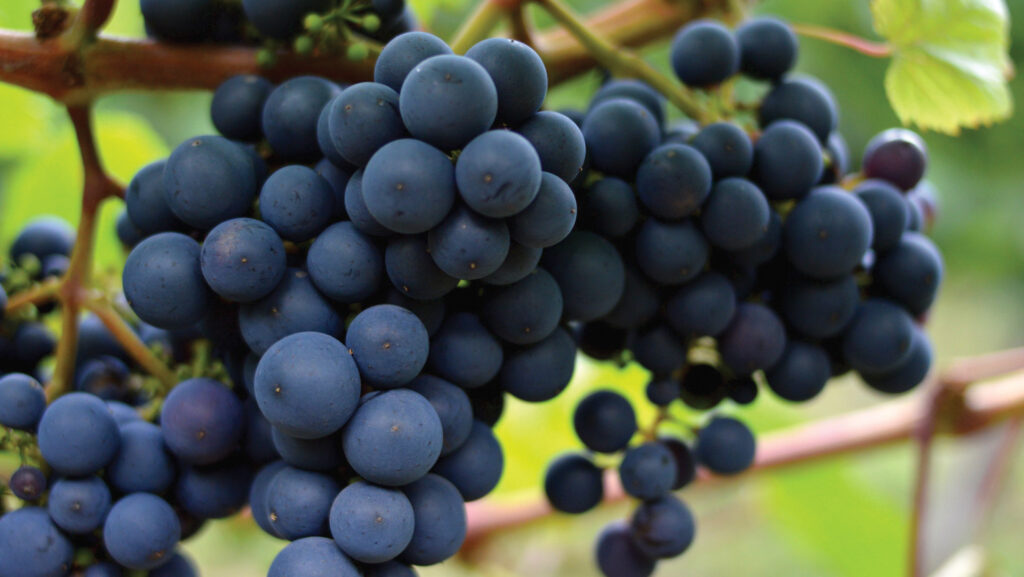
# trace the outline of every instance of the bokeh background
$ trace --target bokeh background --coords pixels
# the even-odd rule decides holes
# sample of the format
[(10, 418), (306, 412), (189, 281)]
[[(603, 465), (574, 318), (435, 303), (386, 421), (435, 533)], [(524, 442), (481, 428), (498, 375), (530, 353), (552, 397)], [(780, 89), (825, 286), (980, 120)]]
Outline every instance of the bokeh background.
[[(909, 508), (914, 467), (912, 447), (906, 444), (742, 478), (712, 487), (688, 488), (682, 495), (694, 509), (699, 523), (697, 544), (681, 559), (661, 564), (657, 575), (832, 577), (887, 577), (905, 574), (908, 549)], [(941, 213), (934, 235), (946, 258), (947, 278), (930, 326), (941, 367), (957, 357), (1024, 344), (1024, 114), (1005, 123), (953, 137), (925, 134), (932, 160), (928, 176), (940, 193)], [(25, 221), (35, 214), (54, 213), (76, 222), (81, 173), (72, 129), (61, 109), (43, 97), (0, 84), (0, 243), (6, 245)], [(934, 575), (948, 577), (1024, 575), (1024, 458), (1014, 466), (992, 516), (979, 531), (968, 531), (969, 489), (978, 480), (994, 436), (941, 442), (931, 527), (940, 557), (955, 557)], [(511, 405), (498, 428), (508, 455), (506, 472), (495, 498), (512, 502), (536, 498), (545, 464), (554, 454), (579, 447), (571, 431), (570, 414), (578, 398), (594, 387), (610, 387), (641, 400), (646, 377), (641, 369), (602, 366), (580, 361), (573, 385), (564, 396), (543, 406)], [(499, 534), (463, 558), (420, 573), (427, 576), (593, 576), (592, 543), (602, 524), (628, 514), (627, 504), (577, 518), (557, 517)], [(114, 95), (100, 100), (96, 119), (102, 156), (109, 170), (125, 183), (141, 165), (167, 154), (174, 145), (192, 135), (211, 132), (208, 93), (139, 93)], [(857, 162), (866, 141), (876, 132), (899, 123), (886, 102), (882, 81), (887, 63), (818, 41), (804, 39), (798, 69), (830, 84), (841, 106), (841, 127)], [(208, 576), (241, 577), (260, 576), (282, 544), (265, 536), (243, 519), (213, 523), (186, 545)], [(886, 401), (853, 379), (839, 379), (811, 404), (790, 407), (764, 394), (753, 407), (736, 411), (760, 433)], [(757, 8), (797, 22), (830, 26), (870, 37), (873, 29), (867, 0), (767, 0)], [(441, 36), (449, 35), (471, 8), (472, 0), (411, 0), (422, 21)], [(113, 219), (122, 208), (115, 200), (105, 207), (98, 243), (98, 264), (106, 273), (100, 278), (114, 286), (124, 255), (114, 235)], [(548, 107), (583, 107), (600, 80), (595, 72), (551, 91)], [(0, 27), (27, 30), (38, 0), (1, 0)], [(141, 37), (142, 23), (136, 0), (122, 0), (107, 32)], [(1014, 37), (1024, 36), (1024, 0), (1009, 0)], [(667, 42), (652, 45), (644, 55), (667, 70)], [(1016, 102), (1024, 101), (1024, 79), (1011, 82)], [(582, 11), (598, 8), (605, 0), (574, 0)], [(1014, 47), (1010, 56), (1019, 68), (1024, 60), (1024, 48)]]

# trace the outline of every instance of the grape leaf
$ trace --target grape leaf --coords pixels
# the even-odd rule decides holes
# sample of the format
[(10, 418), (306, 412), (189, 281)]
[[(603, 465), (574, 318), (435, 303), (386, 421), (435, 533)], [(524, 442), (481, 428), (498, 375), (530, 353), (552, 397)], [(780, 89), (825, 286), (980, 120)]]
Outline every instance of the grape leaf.
[(871, 6), (877, 32), (888, 40), (893, 52), (893, 58), (885, 79), (887, 95), (897, 115), (904, 124), (913, 123), (924, 129), (956, 135), (962, 127), (972, 128), (1006, 119), (1012, 114), (1013, 102), (1006, 82), (1013, 70), (1008, 56), (1009, 36), (1008, 13), (1003, 0), (874, 0)]

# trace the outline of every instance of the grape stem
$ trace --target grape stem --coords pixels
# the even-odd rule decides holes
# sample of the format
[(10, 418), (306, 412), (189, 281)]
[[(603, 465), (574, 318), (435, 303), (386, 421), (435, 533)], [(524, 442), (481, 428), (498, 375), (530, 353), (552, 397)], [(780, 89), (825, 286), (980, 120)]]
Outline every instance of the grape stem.
[(473, 12), (456, 33), (450, 44), (454, 53), (463, 54), (477, 43), (487, 38), (491, 33), (509, 13), (508, 3), (497, 0), (482, 0), (477, 6)]
[(791, 24), (793, 31), (802, 36), (823, 40), (834, 44), (852, 49), (864, 55), (876, 58), (884, 58), (892, 56), (892, 47), (885, 43), (875, 42), (852, 34), (826, 27), (806, 24)]
[(100, 297), (88, 299), (85, 304), (86, 308), (95, 314), (132, 358), (137, 363), (148, 373), (155, 377), (161, 382), (164, 392), (168, 391), (178, 382), (175, 373), (160, 360), (153, 351), (143, 343), (134, 330), (110, 304)]
[[(664, 75), (644, 60), (632, 52), (617, 46), (590, 27), (560, 0), (534, 0), (543, 8), (564, 28), (584, 46), (597, 62), (616, 75), (643, 80), (664, 96), (684, 113), (703, 124), (714, 121), (715, 117), (713, 112), (702, 106), (694, 94), (678, 83)], [(540, 54), (544, 54), (542, 45)]]
[(51, 302), (57, 298), (61, 283), (60, 279), (55, 278), (51, 278), (37, 284), (26, 290), (13, 294), (8, 301), (5, 310), (5, 314), (8, 315), (22, 308), (31, 304), (39, 305)]

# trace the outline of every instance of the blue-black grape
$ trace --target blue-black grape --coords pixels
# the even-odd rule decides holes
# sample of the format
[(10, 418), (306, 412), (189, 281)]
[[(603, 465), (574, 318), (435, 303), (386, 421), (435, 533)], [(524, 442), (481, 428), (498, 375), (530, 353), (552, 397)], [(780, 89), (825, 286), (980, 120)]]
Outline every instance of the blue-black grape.
[(120, 425), (120, 448), (117, 454), (106, 470), (106, 477), (112, 488), (124, 494), (143, 492), (159, 494), (169, 489), (175, 479), (176, 464), (166, 448), (163, 434), (159, 426), (141, 420)]
[(627, 399), (615, 392), (605, 390), (592, 393), (583, 399), (577, 407), (574, 416), (574, 427), (577, 435), (586, 447), (594, 451), (602, 453), (614, 453), (625, 449), (638, 429), (635, 411)]
[(500, 286), (505, 286), (518, 282), (533, 272), (539, 264), (544, 249), (528, 247), (517, 242), (511, 241), (508, 254), (500, 268), (482, 279), (483, 283)]
[(420, 394), (429, 401), (438, 415), (442, 425), (444, 445), (441, 454), (443, 456), (451, 453), (460, 447), (469, 437), (473, 427), (473, 409), (469, 397), (463, 389), (443, 379), (430, 375), (423, 374), (416, 378), (407, 388)]
[(826, 143), (830, 135), (838, 124), (838, 115), (834, 98), (825, 86), (815, 79), (807, 78), (798, 78), (787, 80), (775, 85), (765, 97), (760, 108), (760, 122), (762, 127), (767, 127), (776, 121), (789, 120), (800, 122), (811, 130), (822, 143)]
[(502, 477), (505, 463), (502, 447), (490, 427), (480, 421), (474, 421), (470, 436), (457, 450), (441, 458), (434, 467), (433, 472), (447, 479), (454, 484), (466, 502), (477, 500), (492, 492)]
[(358, 314), (350, 324), (346, 338), (350, 353), (354, 358), (364, 382), (378, 389), (389, 389), (404, 386), (413, 380), (426, 364), (429, 352), (429, 338), (426, 328), (416, 315), (406, 309), (393, 305), (384, 304), (371, 307)]
[(648, 442), (627, 450), (618, 470), (624, 491), (631, 496), (646, 501), (651, 501), (662, 497), (668, 494), (676, 480), (676, 465), (671, 451), (660, 442)]
[(231, 458), (211, 465), (198, 467), (190, 466), (182, 466), (174, 491), (175, 503), (186, 513), (196, 519), (202, 520), (226, 518), (235, 514), (245, 506), (253, 472), (249, 464), (238, 458)]
[(679, 334), (689, 338), (705, 336), (717, 336), (728, 326), (735, 312), (737, 299), (732, 284), (720, 273), (710, 270), (690, 282), (682, 285), (667, 303), (666, 316), (669, 323)]
[(20, 230), (10, 246), (9, 253), (12, 261), (16, 263), (24, 256), (31, 255), (41, 262), (51, 255), (59, 255), (70, 256), (75, 242), (75, 230), (64, 220), (58, 217), (44, 216), (33, 219)]
[(650, 211), (653, 216), (666, 220), (674, 220), (688, 216), (697, 211), (707, 198), (711, 190), (712, 180), (712, 172), (707, 160), (698, 150), (690, 146), (675, 144), (667, 144), (656, 148), (644, 158), (637, 171), (636, 179), (637, 193), (640, 200)]
[(641, 327), (657, 315), (662, 303), (660, 295), (654, 286), (638, 271), (631, 267), (626, 270), (626, 280), (623, 293), (619, 302), (613, 310), (603, 317), (603, 321), (615, 327), (624, 329)]
[(767, 369), (773, 366), (783, 354), (787, 339), (784, 325), (775, 313), (764, 305), (749, 303), (740, 303), (737, 308), (732, 321), (718, 339), (718, 347), (724, 362), (735, 372), (741, 374), (749, 374), (761, 369)]
[(439, 268), (431, 256), (426, 239), (421, 236), (396, 236), (388, 242), (385, 252), (385, 266), (387, 275), (395, 289), (401, 294), (413, 299), (422, 300), (439, 299), (456, 288), (458, 279), (447, 274)]
[(149, 577), (199, 577), (199, 574), (195, 567), (193, 562), (180, 551), (173, 554), (169, 561), (153, 570), (149, 573)]
[(14, 577), (61, 577), (66, 575), (72, 564), (74, 551), (72, 544), (55, 526), (44, 509), (35, 507), (25, 507), (5, 514), (0, 519), (0, 565)]
[(660, 407), (668, 407), (673, 402), (679, 398), (681, 394), (681, 389), (679, 381), (669, 377), (657, 377), (651, 379), (645, 387), (645, 394), (648, 400), (654, 405)]
[(649, 110), (654, 116), (659, 125), (664, 122), (665, 114), (665, 97), (649, 85), (640, 80), (624, 78), (620, 79), (610, 79), (601, 86), (590, 100), (590, 107), (592, 108), (605, 101), (617, 98), (624, 98), (634, 100)]
[(399, 100), (402, 119), (410, 133), (415, 137), (444, 150), (460, 149), (476, 136), (489, 129), (495, 120), (498, 109), (498, 95), (494, 84), (485, 68), (470, 58), (453, 55), (440, 55), (426, 59), (413, 68), (403, 82)]
[[(283, 159), (292, 160), (312, 160), (318, 158), (322, 153), (317, 133), (319, 120), (323, 109), (338, 92), (338, 87), (325, 79), (309, 76), (302, 76), (287, 81), (276, 87), (267, 98), (262, 114), (262, 126), (266, 139), (276, 155)], [(266, 0), (247, 0), (247, 3), (264, 1)]]
[(211, 105), (211, 117), (214, 125), (220, 133), (230, 139), (244, 141), (258, 141), (262, 135), (262, 114), (265, 103), (274, 86), (267, 79), (254, 75), (237, 75), (222, 82), (215, 91)]
[(821, 148), (814, 135), (805, 125), (789, 120), (780, 120), (767, 127), (755, 144), (755, 162), (751, 173), (754, 181), (759, 185), (769, 199), (774, 200), (799, 199), (806, 195), (819, 180), (824, 167)]
[(277, 286), (286, 271), (286, 257), (283, 242), (270, 226), (255, 219), (239, 218), (218, 224), (207, 236), (202, 246), (200, 257), (201, 270), (206, 281), (215, 292), (224, 298), (237, 302), (250, 302), (266, 296)]
[(576, 351), (576, 346), (571, 336), (563, 329), (559, 328), (544, 340), (526, 347), (509, 349), (506, 354), (504, 363), (499, 374), (500, 385), (505, 391), (521, 400), (529, 402), (543, 402), (554, 398), (567, 388), (574, 374)]
[(559, 112), (539, 111), (517, 127), (516, 131), (532, 144), (540, 158), (542, 171), (554, 174), (568, 183), (573, 181), (580, 173), (584, 164), (586, 153), (586, 144), (581, 130), (570, 118)]
[(329, 106), (329, 137), (333, 146), (344, 159), (357, 166), (365, 166), (375, 152), (388, 143), (406, 136), (406, 132), (399, 110), (399, 95), (395, 90), (383, 84), (366, 82), (353, 85), (345, 89)]
[(113, 505), (104, 523), (103, 532), (103, 542), (110, 556), (121, 565), (133, 570), (151, 570), (170, 560), (171, 555), (181, 536), (181, 527), (177, 516), (169, 504), (159, 497), (145, 493), (136, 493), (124, 497)]
[(753, 464), (756, 451), (756, 440), (748, 427), (738, 420), (719, 416), (712, 419), (698, 434), (695, 453), (700, 463), (715, 473), (725, 475), (737, 474), (746, 470)]
[(273, 461), (259, 470), (254, 477), (248, 493), (250, 507), (253, 519), (260, 528), (269, 535), (275, 536), (275, 532), (270, 519), (266, 496), (269, 485), (276, 474), (288, 465), (283, 461)]
[(892, 370), (903, 363), (911, 352), (915, 330), (913, 321), (909, 314), (893, 302), (883, 299), (871, 299), (860, 303), (853, 319), (843, 334), (842, 346), (843, 358), (855, 370), (865, 373), (880, 373)]
[(755, 401), (759, 392), (757, 384), (751, 376), (746, 376), (730, 379), (726, 384), (726, 389), (728, 398), (739, 405), (749, 405)]
[(283, 461), (294, 467), (310, 471), (332, 471), (343, 465), (344, 461), (339, 444), (339, 439), (337, 434), (315, 439), (302, 439), (288, 435), (279, 429), (272, 427), (272, 439), (273, 447)]
[(466, 52), (466, 56), (480, 64), (489, 74), (497, 91), (497, 121), (514, 125), (522, 122), (538, 111), (546, 95), (548, 84), (547, 71), (539, 55), (528, 45), (515, 40), (502, 38), (489, 38), (478, 43)]
[(171, 3), (154, 0), (141, 0), (139, 4), (145, 23), (147, 31), (162, 40), (174, 42), (194, 42), (206, 39), (214, 29), (217, 11), (217, 6), (214, 0), (188, 0)]
[(456, 197), (455, 171), (449, 159), (443, 152), (424, 142), (411, 139), (401, 139), (386, 144), (375, 153), (367, 165), (361, 179), (363, 201), (372, 218), (389, 230), (404, 234), (416, 234), (428, 231), (438, 225), (448, 214)]
[(162, 159), (145, 166), (135, 174), (125, 192), (125, 201), (127, 213), (131, 223), (146, 236), (160, 232), (179, 230), (185, 226), (171, 210), (164, 192), (163, 175), (167, 161)]
[(259, 362), (255, 376), (255, 396), (261, 410), (273, 426), (290, 435), (305, 439), (314, 439), (328, 436), (338, 431), (349, 419), (356, 409), (361, 391), (360, 377), (356, 364), (345, 345), (331, 336), (313, 332), (302, 332), (285, 337), (271, 346)]
[(683, 554), (694, 541), (696, 530), (695, 520), (689, 509), (681, 500), (671, 495), (666, 495), (658, 499), (642, 503), (633, 514), (630, 520), (630, 524), (637, 546), (649, 557), (659, 559), (673, 558)]
[(84, 534), (89, 533), (101, 527), (111, 507), (111, 492), (101, 478), (93, 476), (79, 479), (65, 478), (59, 480), (50, 488), (47, 509), (51, 518), (58, 527), (70, 534)]
[(781, 398), (793, 402), (806, 402), (820, 394), (831, 377), (831, 363), (825, 350), (817, 345), (790, 339), (787, 344), (786, 349), (779, 361), (770, 369), (765, 372), (765, 379), (774, 393)]
[(744, 130), (735, 124), (724, 122), (720, 122), (707, 125), (701, 129), (693, 139), (692, 144), (706, 159), (715, 178), (742, 177), (749, 173), (753, 165), (754, 151), (750, 138)]
[(193, 378), (180, 383), (171, 390), (164, 403), (161, 416), (161, 427), (167, 447), (181, 461), (194, 464), (210, 464), (223, 459), (233, 451), (242, 437), (244, 421), (242, 404), (229, 388), (217, 381), (206, 378)]
[(429, 365), (432, 372), (461, 387), (468, 389), (483, 386), (492, 380), (503, 366), (504, 353), (500, 341), (486, 329), (479, 317), (471, 313), (457, 313), (447, 318), (439, 331), (431, 341)]
[(374, 75), (374, 81), (388, 86), (397, 92), (401, 91), (402, 86), (409, 73), (419, 64), (430, 57), (441, 55), (452, 54), (451, 48), (440, 38), (425, 32), (415, 31), (401, 34), (388, 43), (382, 50), (375, 64)]
[(625, 267), (621, 256), (612, 244), (598, 235), (583, 231), (575, 231), (564, 241), (545, 251), (541, 264), (554, 276), (560, 287), (565, 305), (564, 315), (568, 320), (593, 321), (611, 312), (619, 301), (623, 293), (625, 285)]
[(361, 573), (355, 564), (340, 549), (332, 539), (317, 536), (297, 540), (288, 545), (276, 556), (269, 569), (268, 577), (294, 577), (300, 575), (304, 577), (360, 577)]
[(860, 291), (855, 278), (851, 275), (846, 275), (834, 280), (822, 281), (799, 278), (794, 279), (785, 286), (782, 293), (780, 312), (790, 328), (799, 333), (815, 339), (829, 338), (840, 334), (855, 314), (860, 297)]
[(485, 217), (500, 218), (512, 216), (523, 211), (536, 197), (541, 185), (541, 164), (539, 156), (529, 141), (514, 132), (503, 130), (492, 130), (475, 137), (459, 155), (455, 170), (457, 188), (462, 198), (471, 209)]
[(706, 238), (690, 220), (678, 222), (666, 222), (650, 218), (640, 228), (636, 238), (636, 258), (638, 266), (650, 278), (660, 284), (669, 286), (682, 284), (698, 276), (706, 265), (710, 250)]
[(863, 372), (862, 377), (869, 386), (878, 391), (889, 394), (901, 394), (911, 390), (923, 382), (931, 368), (933, 357), (932, 345), (923, 331), (915, 328), (912, 340), (910, 351), (905, 360), (895, 367), (889, 370), (878, 372)]
[(581, 454), (569, 453), (560, 456), (550, 463), (545, 475), (544, 488), (548, 501), (554, 509), (564, 513), (579, 514), (592, 510), (602, 501), (604, 494), (603, 471), (594, 464), (592, 460)]
[(43, 388), (38, 381), (27, 375), (18, 373), (12, 373), (0, 377), (0, 426), (29, 431), (34, 430), (46, 408), (46, 398)]
[(896, 247), (900, 242), (901, 237), (907, 226), (909, 208), (903, 196), (897, 188), (884, 181), (875, 179), (862, 182), (854, 191), (867, 208), (871, 216), (873, 232), (872, 248), (877, 252), (886, 252)]
[(692, 483), (696, 478), (697, 473), (696, 466), (696, 460), (691, 449), (686, 443), (679, 439), (668, 437), (663, 437), (658, 440), (669, 449), (673, 456), (676, 466), (676, 477), (675, 482), (672, 487), (673, 491), (678, 490)]
[(225, 220), (246, 215), (249, 211), (257, 190), (253, 159), (247, 151), (237, 144), (219, 136), (201, 136), (186, 140), (175, 149), (167, 161), (163, 173), (163, 185), (165, 200), (172, 213), (183, 222), (195, 228), (206, 230)]
[(294, 165), (285, 167), (270, 175), (263, 187), (259, 195), (261, 217), (268, 224), (284, 239), (299, 242), (309, 240), (321, 232), (331, 220), (334, 209), (334, 193), (328, 183), (313, 170), (304, 166)]
[(654, 573), (656, 561), (642, 551), (638, 545), (630, 527), (624, 521), (618, 521), (609, 524), (602, 530), (597, 540), (596, 549), (596, 559), (598, 567), (606, 577), (649, 577)]
[(913, 315), (923, 314), (931, 307), (937, 295), (943, 276), (943, 262), (941, 254), (931, 240), (918, 233), (908, 233), (903, 235), (897, 246), (891, 250), (880, 255), (873, 269), (874, 280), (886, 295), (903, 306)]
[(623, 178), (632, 178), (637, 169), (650, 152), (660, 143), (660, 128), (657, 120), (649, 110), (634, 100), (622, 98), (613, 98), (597, 105), (588, 112), (583, 124), (582, 130), (589, 154), (594, 168), (608, 175)]
[(481, 279), (497, 271), (504, 262), (509, 250), (511, 240), (508, 227), (504, 221), (484, 217), (463, 206), (458, 206), (438, 226), (429, 232), (427, 238), (430, 255), (441, 270), (452, 277), (467, 280)]
[(664, 324), (658, 324), (636, 333), (631, 345), (635, 360), (642, 366), (658, 376), (667, 375), (686, 364), (688, 350), (688, 346), (671, 328)]
[(540, 187), (533, 201), (523, 210), (509, 220), (509, 228), (512, 239), (516, 242), (531, 248), (545, 248), (550, 247), (564, 240), (573, 230), (577, 217), (577, 201), (570, 187), (562, 180), (550, 173), (544, 172), (541, 176)]
[(866, 147), (863, 159), (864, 174), (869, 178), (878, 178), (890, 182), (905, 191), (913, 189), (921, 180), (927, 167), (927, 148), (920, 136), (909, 130), (896, 128), (884, 131), (873, 138)]
[(268, 483), (264, 497), (271, 525), (276, 535), (289, 540), (328, 534), (328, 521), (334, 500), (341, 490), (341, 486), (329, 475), (288, 467), (284, 467), (278, 471)]
[(562, 316), (563, 306), (562, 295), (557, 283), (551, 275), (542, 269), (538, 269), (519, 282), (496, 290), (487, 295), (483, 304), (482, 317), (490, 330), (498, 337), (513, 344), (526, 345), (541, 341), (551, 334), (557, 327)]
[(743, 73), (753, 78), (775, 81), (784, 76), (795, 64), (799, 47), (797, 37), (787, 23), (772, 17), (756, 17), (745, 22), (736, 29), (735, 34), (740, 47), (741, 58), (740, 67)]
[(701, 223), (703, 232), (713, 246), (728, 251), (738, 251), (752, 247), (768, 232), (771, 218), (771, 210), (763, 193), (755, 184), (743, 178), (728, 178), (717, 183), (701, 213)]
[(56, 400), (48, 406), (43, 414), (38, 427), (38, 446), (44, 460), (59, 474), (71, 476), (84, 476), (92, 474), (107, 466), (114, 458), (120, 446), (120, 438), (116, 422), (103, 401), (92, 395), (84, 393), (70, 393)]
[(327, 0), (243, 0), (242, 5), (247, 19), (260, 33), (278, 40), (288, 40), (302, 31), (304, 17), (309, 13), (319, 13), (327, 11), (331, 6), (331, 2)]
[(47, 486), (47, 480), (45, 475), (39, 468), (22, 464), (15, 472), (11, 474), (8, 484), (9, 488), (16, 498), (29, 502), (35, 502), (44, 496)]
[(295, 333), (311, 331), (337, 336), (341, 328), (340, 319), (328, 301), (316, 290), (307, 273), (297, 269), (289, 269), (274, 291), (259, 301), (242, 305), (239, 310), (239, 327), (246, 343), (257, 354), (264, 354), (270, 346), (284, 337)]
[(861, 262), (872, 242), (873, 232), (871, 217), (866, 206), (856, 196), (836, 187), (822, 187), (816, 189), (795, 207), (786, 220), (784, 231), (785, 252), (789, 261), (799, 272), (810, 277), (824, 280), (836, 278), (851, 273)]
[(429, 474), (421, 479), (403, 488), (403, 490), (413, 507), (415, 518), (415, 527), (412, 541), (400, 557), (403, 561), (417, 565), (434, 565), (450, 558), (458, 551), (466, 537), (467, 527), (466, 512), (459, 492), (452, 483), (437, 475)]
[(306, 267), (313, 282), (319, 291), (334, 301), (341, 303), (354, 303), (363, 301), (375, 293), (381, 285), (385, 275), (383, 254), (371, 238), (360, 232), (349, 222), (340, 222), (327, 227), (314, 241), (307, 252)]
[(677, 77), (686, 85), (696, 87), (706, 87), (720, 84), (738, 72), (740, 65), (740, 46), (730, 30), (718, 22), (706, 19), (701, 19), (688, 24), (679, 31), (673, 40), (671, 47), (671, 63)]
[(587, 229), (609, 238), (621, 237), (633, 230), (641, 217), (635, 191), (628, 182), (614, 177), (607, 177), (598, 180), (589, 186), (583, 198), (580, 215), (580, 221)]
[(314, 168), (315, 172), (323, 178), (328, 184), (334, 194), (334, 220), (349, 220), (345, 204), (345, 196), (349, 181), (355, 169), (350, 171), (347, 167), (343, 169), (326, 158), (316, 164)]
[(681, 382), (681, 398), (687, 406), (700, 410), (708, 410), (718, 405), (727, 396), (727, 386), (725, 377), (720, 369), (712, 365), (706, 364), (695, 364), (688, 367)]
[(196, 241), (180, 233), (160, 233), (145, 240), (133, 249), (126, 261), (123, 273), (123, 287), (125, 296), (135, 313), (147, 323), (163, 328), (183, 328), (199, 322), (205, 316), (210, 298), (210, 291), (204, 279), (201, 268), (200, 247)]
[(413, 538), (415, 518), (412, 505), (404, 493), (397, 489), (379, 487), (363, 482), (357, 482), (345, 488), (337, 495), (330, 509), (330, 532), (338, 546), (350, 557), (362, 563), (382, 563), (392, 560), (404, 551)]

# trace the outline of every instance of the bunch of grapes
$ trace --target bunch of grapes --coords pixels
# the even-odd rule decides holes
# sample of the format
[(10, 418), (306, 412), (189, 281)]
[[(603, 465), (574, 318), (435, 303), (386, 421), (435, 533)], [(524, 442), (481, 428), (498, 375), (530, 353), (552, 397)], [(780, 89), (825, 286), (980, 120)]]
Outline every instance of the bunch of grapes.
[[(676, 76), (692, 89), (713, 91), (739, 74), (763, 95), (751, 114), (738, 111), (703, 127), (689, 121), (665, 129), (663, 99), (646, 85), (633, 81), (611, 80), (596, 94), (587, 113), (579, 115), (589, 154), (589, 170), (575, 182), (581, 211), (578, 230), (545, 257), (568, 303), (566, 319), (576, 322), (581, 351), (597, 360), (636, 361), (651, 372), (646, 397), (660, 410), (656, 423), (642, 429), (628, 400), (613, 390), (595, 392), (580, 402), (574, 417), (575, 432), (590, 453), (562, 455), (550, 465), (544, 485), (553, 508), (580, 514), (598, 505), (604, 493), (603, 455), (622, 455), (617, 464), (621, 486), (639, 504), (628, 522), (608, 525), (597, 542), (597, 563), (609, 577), (651, 575), (658, 560), (681, 555), (695, 538), (695, 520), (686, 505), (670, 493), (692, 482), (699, 464), (715, 474), (732, 475), (748, 469), (755, 459), (755, 437), (741, 421), (726, 415), (694, 416), (729, 402), (748, 405), (764, 387), (785, 401), (804, 402), (818, 396), (831, 378), (856, 370), (870, 387), (885, 394), (905, 393), (923, 381), (932, 363), (931, 344), (920, 326), (936, 296), (944, 272), (940, 253), (921, 230), (934, 215), (933, 197), (922, 179), (928, 155), (918, 135), (900, 129), (880, 133), (866, 148), (862, 173), (847, 175), (847, 150), (837, 130), (837, 107), (828, 89), (815, 79), (788, 76), (798, 50), (791, 28), (776, 19), (758, 18), (732, 31), (715, 21), (697, 21), (683, 28), (674, 39), (670, 56)], [(673, 424), (683, 435), (665, 433), (662, 424)]]

